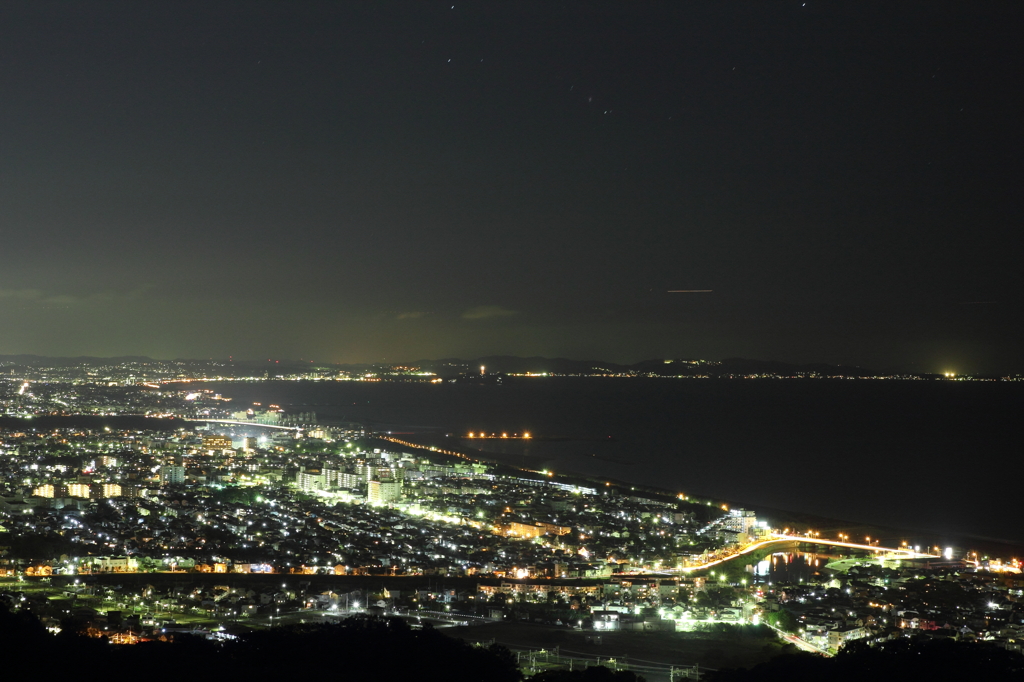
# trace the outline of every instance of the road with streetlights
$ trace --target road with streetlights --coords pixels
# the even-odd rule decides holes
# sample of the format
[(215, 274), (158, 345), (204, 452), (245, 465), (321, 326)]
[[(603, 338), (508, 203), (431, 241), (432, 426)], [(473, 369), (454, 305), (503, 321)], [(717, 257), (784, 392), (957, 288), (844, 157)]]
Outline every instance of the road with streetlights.
[(657, 570), (645, 569), (636, 572), (660, 574), (684, 574), (704, 570), (732, 560), (738, 557), (758, 550), (774, 544), (796, 542), (808, 544), (815, 544), (871, 551), (877, 553), (885, 553), (900, 558), (940, 558), (938, 554), (923, 553), (908, 547), (896, 548), (884, 547), (872, 544), (863, 544), (841, 540), (832, 540), (811, 535), (795, 535), (783, 533), (773, 533), (769, 538), (751, 543), (732, 553), (698, 565)]

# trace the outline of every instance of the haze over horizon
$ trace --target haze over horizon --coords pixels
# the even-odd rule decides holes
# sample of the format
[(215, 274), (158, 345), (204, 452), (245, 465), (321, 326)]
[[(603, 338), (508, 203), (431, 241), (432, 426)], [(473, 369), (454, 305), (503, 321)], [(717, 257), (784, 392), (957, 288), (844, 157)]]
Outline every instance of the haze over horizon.
[[(336, 362), (313, 358), (246, 358), (226, 357), (190, 358), (186, 357), (158, 358), (142, 355), (102, 356), (79, 355), (73, 356), (47, 356), (29, 353), (16, 354), (0, 354), (0, 363), (18, 363), (19, 359), (29, 366), (46, 366), (46, 361), (54, 361), (62, 366), (87, 365), (110, 361), (125, 362), (136, 361), (205, 363), (237, 365), (255, 369), (265, 364), (289, 372), (301, 372), (304, 367), (315, 367), (416, 366), (435, 370), (447, 368), (447, 373), (468, 371), (446, 366), (452, 363), (464, 363), (470, 374), (476, 374), (479, 368), (486, 368), (488, 373), (554, 372), (560, 374), (595, 369), (594, 362), (605, 368), (635, 368), (643, 372), (651, 371), (651, 363), (657, 364), (654, 373), (673, 377), (673, 368), (685, 374), (716, 376), (759, 371), (777, 372), (786, 369), (820, 372), (828, 368), (865, 377), (897, 374), (936, 375), (950, 372), (916, 372), (900, 366), (871, 367), (813, 362), (786, 362), (768, 358), (644, 358), (635, 362), (619, 362), (597, 357), (581, 358), (489, 354), (471, 357), (399, 358), (360, 362)], [(977, 378), (990, 378), (1011, 373), (974, 374)], [(696, 364), (688, 368), (675, 363), (709, 363)], [(973, 376), (968, 374), (955, 374), (960, 378)], [(667, 371), (661, 372), (663, 362)]]
[(650, 358), (757, 358), (933, 372), (1010, 373), (1023, 371), (1022, 179), (1022, 6), (1006, 3), (694, 3), (250, 2), (33, 2), (0, 8), (0, 145), (0, 354), (313, 359), (342, 363), (495, 355), (595, 358), (627, 364)]

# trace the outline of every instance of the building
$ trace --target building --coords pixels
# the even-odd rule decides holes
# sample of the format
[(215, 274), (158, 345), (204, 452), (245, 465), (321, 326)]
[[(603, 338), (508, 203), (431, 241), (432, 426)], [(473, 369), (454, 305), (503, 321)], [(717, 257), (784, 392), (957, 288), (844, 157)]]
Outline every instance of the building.
[(366, 485), (366, 480), (365, 476), (358, 474), (339, 472), (337, 476), (336, 483), (339, 488), (357, 490), (362, 488)]
[(209, 436), (204, 436), (202, 440), (202, 448), (204, 451), (211, 452), (227, 450), (232, 449), (233, 444), (230, 437), (219, 435), (211, 435)]
[(603, 610), (595, 610), (592, 612), (593, 626), (594, 630), (616, 631), (620, 629), (621, 621), (620, 622), (621, 614), (615, 611)]
[(844, 646), (847, 642), (857, 639), (865, 638), (871, 634), (865, 627), (848, 627), (846, 628), (831, 630), (828, 633), (828, 645), (830, 649), (837, 650)]
[(33, 490), (33, 495), (38, 497), (49, 498), (54, 498), (57, 491), (54, 485), (50, 484), (46, 484), (39, 486)]
[(91, 497), (91, 485), (84, 483), (72, 483), (67, 486), (69, 496), (71, 497), (86, 498), (87, 499)]
[(754, 534), (757, 524), (756, 514), (752, 511), (741, 509), (734, 509), (729, 511), (728, 515), (724, 520), (723, 525), (725, 529), (729, 530), (749, 536)]
[(323, 476), (321, 473), (299, 472), (296, 478), (296, 487), (303, 492), (310, 492), (316, 490), (320, 490), (324, 489), (323, 480)]
[(80, 568), (83, 572), (104, 573), (115, 573), (136, 572), (138, 568), (137, 559), (128, 557), (99, 556), (84, 559)]
[(122, 487), (118, 484), (106, 483), (101, 485), (101, 494), (103, 498), (122, 497)]
[(140, 497), (141, 492), (139, 486), (135, 485), (120, 485), (120, 497), (132, 500)]
[(182, 484), (185, 480), (185, 468), (181, 466), (174, 466), (169, 465), (160, 467), (160, 479), (163, 484)]
[(532, 539), (548, 533), (559, 535), (564, 535), (570, 532), (572, 528), (559, 526), (548, 523), (542, 523), (534, 524), (518, 522), (513, 521), (503, 526), (496, 526), (497, 531), (501, 534)]
[(372, 505), (383, 505), (397, 500), (401, 498), (402, 490), (402, 484), (401, 480), (389, 479), (383, 480), (370, 480), (367, 484), (367, 501)]

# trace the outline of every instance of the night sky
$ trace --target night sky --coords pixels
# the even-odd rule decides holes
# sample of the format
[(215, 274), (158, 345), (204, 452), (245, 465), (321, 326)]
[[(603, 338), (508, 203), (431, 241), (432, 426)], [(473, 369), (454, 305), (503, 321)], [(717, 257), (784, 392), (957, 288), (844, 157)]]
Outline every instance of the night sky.
[(752, 358), (960, 372), (1021, 371), (1022, 306), (1023, 5), (1011, 2), (472, 2), (33, 2), (0, 3), (0, 353), (239, 358), (285, 357), (347, 362), (503, 354), (590, 357), (625, 362), (657, 357)]

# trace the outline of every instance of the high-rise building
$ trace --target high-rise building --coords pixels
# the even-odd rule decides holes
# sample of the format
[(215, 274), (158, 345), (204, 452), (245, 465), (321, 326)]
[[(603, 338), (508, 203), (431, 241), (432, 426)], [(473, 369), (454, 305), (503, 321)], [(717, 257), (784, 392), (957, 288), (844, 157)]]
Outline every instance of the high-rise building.
[(298, 472), (296, 479), (296, 485), (302, 492), (308, 492), (319, 489), (322, 489), (322, 475), (318, 473)]
[(349, 489), (361, 489), (364, 485), (366, 481), (366, 477), (358, 474), (338, 472), (337, 479), (337, 487)]
[(185, 477), (185, 468), (181, 466), (168, 465), (160, 467), (160, 478), (162, 483), (167, 484), (180, 484), (184, 483)]
[(383, 480), (370, 480), (367, 484), (367, 500), (369, 504), (376, 505), (381, 505), (390, 503), (401, 498), (402, 490), (402, 481), (393, 479), (387, 479)]

